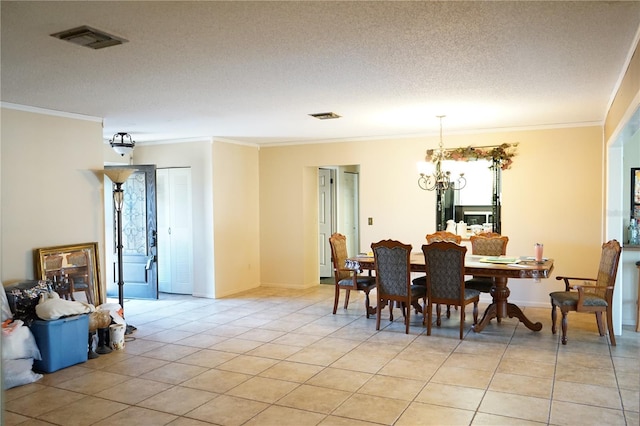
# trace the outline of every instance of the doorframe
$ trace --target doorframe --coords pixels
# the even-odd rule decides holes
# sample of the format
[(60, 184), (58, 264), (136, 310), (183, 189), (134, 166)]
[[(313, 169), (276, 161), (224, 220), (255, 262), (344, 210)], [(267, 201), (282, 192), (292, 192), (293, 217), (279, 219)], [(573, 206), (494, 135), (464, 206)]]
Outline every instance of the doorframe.
[[(628, 178), (628, 169), (624, 170), (624, 144), (640, 130), (640, 99), (636, 99), (631, 105), (619, 122), (616, 128), (604, 145), (603, 151), (603, 213), (604, 221), (602, 230), (603, 240), (616, 239), (624, 244), (624, 229), (629, 210), (626, 197), (622, 190), (624, 179)], [(623, 250), (620, 261), (617, 278), (618, 282), (613, 297), (613, 324), (614, 334), (618, 336), (622, 334), (624, 299), (629, 298), (624, 292), (629, 291), (633, 292), (637, 282), (635, 276), (637, 267), (625, 268), (625, 264), (629, 263), (633, 264), (637, 260), (632, 251)], [(631, 276), (627, 273), (631, 271)]]
[[(332, 212), (333, 216), (332, 223), (332, 233), (341, 231), (340, 215), (341, 209), (340, 195), (341, 173), (348, 173), (357, 174), (357, 186), (356, 190), (357, 196), (354, 207), (357, 211), (358, 218), (355, 222), (357, 235), (357, 241), (352, 243), (358, 252), (360, 245), (360, 223), (359, 219), (360, 213), (360, 164), (354, 164), (352, 165), (340, 166), (330, 165), (317, 167), (317, 171), (318, 177), (320, 169), (330, 169), (335, 171), (335, 181), (332, 187)], [(320, 203), (319, 194), (319, 187), (316, 182), (316, 198)], [(318, 251), (316, 258), (317, 265), (319, 266), (321, 253)], [(316, 235), (318, 234), (319, 226), (319, 219), (317, 216), (316, 221)], [(350, 256), (358, 253), (349, 252)], [(319, 268), (318, 270), (318, 279), (320, 279)], [(319, 247), (319, 243), (315, 246)]]

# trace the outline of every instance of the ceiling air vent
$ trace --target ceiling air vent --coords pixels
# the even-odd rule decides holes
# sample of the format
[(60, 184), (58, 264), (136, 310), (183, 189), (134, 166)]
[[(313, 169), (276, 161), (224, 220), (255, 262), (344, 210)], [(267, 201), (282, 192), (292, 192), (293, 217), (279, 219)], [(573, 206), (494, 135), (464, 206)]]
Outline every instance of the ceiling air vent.
[(72, 43), (94, 49), (99, 49), (122, 44), (129, 41), (86, 26), (82, 26), (50, 35), (53, 37), (68, 41)]
[(310, 116), (321, 120), (334, 119), (336, 119), (342, 117), (333, 112), (323, 112), (325, 113), (321, 113), (309, 114)]

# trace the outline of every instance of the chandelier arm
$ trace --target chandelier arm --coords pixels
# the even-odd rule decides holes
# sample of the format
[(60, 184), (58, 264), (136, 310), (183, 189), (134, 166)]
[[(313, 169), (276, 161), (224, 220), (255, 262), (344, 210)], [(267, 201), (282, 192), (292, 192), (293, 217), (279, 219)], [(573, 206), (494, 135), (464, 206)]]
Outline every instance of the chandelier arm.
[(465, 179), (463, 175), (460, 175), (457, 180), (457, 184), (455, 187), (456, 190), (460, 190), (464, 188), (465, 187), (467, 182), (466, 177)]
[(437, 185), (437, 181), (436, 178), (435, 180), (433, 175), (427, 175), (421, 174), (418, 179), (418, 186), (423, 190), (433, 191), (436, 187)]

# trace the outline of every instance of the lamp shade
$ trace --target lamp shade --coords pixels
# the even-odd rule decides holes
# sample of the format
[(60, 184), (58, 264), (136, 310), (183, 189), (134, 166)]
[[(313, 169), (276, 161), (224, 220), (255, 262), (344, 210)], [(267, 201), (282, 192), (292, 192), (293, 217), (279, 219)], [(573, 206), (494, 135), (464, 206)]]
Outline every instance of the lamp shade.
[(105, 175), (108, 176), (111, 181), (117, 184), (123, 184), (127, 180), (129, 176), (137, 170), (132, 168), (109, 168), (104, 170)]
[(429, 175), (434, 173), (435, 169), (433, 162), (421, 161), (417, 163), (417, 169), (419, 174), (422, 175)]

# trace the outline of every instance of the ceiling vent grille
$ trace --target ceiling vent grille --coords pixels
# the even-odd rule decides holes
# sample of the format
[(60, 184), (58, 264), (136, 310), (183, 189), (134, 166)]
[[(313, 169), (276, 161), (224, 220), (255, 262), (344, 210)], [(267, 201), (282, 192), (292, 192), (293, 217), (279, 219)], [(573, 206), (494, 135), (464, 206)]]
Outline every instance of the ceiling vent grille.
[(334, 119), (340, 118), (341, 116), (333, 112), (323, 112), (325, 113), (321, 113), (309, 114), (310, 116), (321, 120)]
[(87, 26), (79, 27), (52, 34), (50, 36), (82, 46), (94, 49), (100, 49), (125, 43), (127, 40), (106, 33)]

